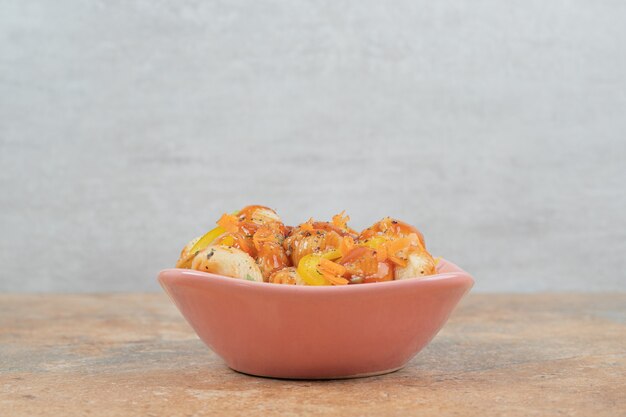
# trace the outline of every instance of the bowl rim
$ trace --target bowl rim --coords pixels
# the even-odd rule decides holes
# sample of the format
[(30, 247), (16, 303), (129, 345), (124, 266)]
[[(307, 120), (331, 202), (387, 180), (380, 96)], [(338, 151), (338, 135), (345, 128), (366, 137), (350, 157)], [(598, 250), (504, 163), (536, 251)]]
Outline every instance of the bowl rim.
[(328, 292), (351, 291), (370, 291), (378, 289), (382, 290), (392, 288), (399, 289), (406, 286), (439, 284), (460, 285), (465, 284), (471, 288), (475, 282), (471, 275), (451, 262), (441, 258), (440, 263), (449, 267), (452, 271), (439, 273), (416, 279), (417, 278), (353, 285), (329, 286), (307, 286), (278, 284), (245, 280), (196, 270), (180, 268), (169, 268), (161, 270), (158, 274), (158, 281), (162, 286), (173, 281), (184, 281), (201, 285), (212, 284), (232, 285), (254, 289), (264, 289), (272, 291), (301, 292)]

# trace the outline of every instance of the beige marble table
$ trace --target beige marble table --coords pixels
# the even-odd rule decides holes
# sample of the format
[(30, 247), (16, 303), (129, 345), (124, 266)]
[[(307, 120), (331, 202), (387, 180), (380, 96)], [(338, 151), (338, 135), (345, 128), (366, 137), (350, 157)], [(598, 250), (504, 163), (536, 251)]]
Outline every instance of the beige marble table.
[(214, 353), (204, 346), (163, 294), (74, 295), (0, 295), (0, 416), (260, 416), (485, 416), (626, 416), (626, 294), (469, 295), (434, 341), (402, 370), (385, 376), (337, 381), (291, 381), (252, 377), (229, 370)]

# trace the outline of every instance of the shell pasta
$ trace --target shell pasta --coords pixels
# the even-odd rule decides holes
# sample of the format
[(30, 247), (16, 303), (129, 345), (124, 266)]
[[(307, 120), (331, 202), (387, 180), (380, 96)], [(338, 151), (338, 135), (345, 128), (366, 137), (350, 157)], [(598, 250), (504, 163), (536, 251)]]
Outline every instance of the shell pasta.
[(185, 245), (176, 264), (176, 268), (187, 268), (239, 279), (285, 285), (321, 286), (326, 285), (349, 285), (419, 278), (436, 273), (436, 261), (427, 250), (422, 233), (416, 228), (404, 222), (387, 217), (360, 232), (348, 227), (349, 216), (342, 212), (334, 216), (329, 222), (309, 220), (294, 227), (286, 226), (276, 211), (264, 206), (252, 205), (230, 214), (224, 214), (216, 221), (216, 227)]

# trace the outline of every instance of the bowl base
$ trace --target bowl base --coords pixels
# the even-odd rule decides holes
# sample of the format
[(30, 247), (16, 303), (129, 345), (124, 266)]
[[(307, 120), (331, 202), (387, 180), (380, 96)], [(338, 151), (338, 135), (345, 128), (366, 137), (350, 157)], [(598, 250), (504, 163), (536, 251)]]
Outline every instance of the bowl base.
[(247, 372), (230, 367), (229, 368), (235, 372), (250, 376), (265, 378), (277, 379), (292, 380), (333, 380), (348, 379), (363, 378), (377, 376), (395, 372), (403, 368), (404, 368), (405, 364), (401, 366), (384, 370), (365, 373), (348, 375), (328, 376), (317, 376), (313, 377), (301, 376), (279, 376), (264, 374), (258, 374)]

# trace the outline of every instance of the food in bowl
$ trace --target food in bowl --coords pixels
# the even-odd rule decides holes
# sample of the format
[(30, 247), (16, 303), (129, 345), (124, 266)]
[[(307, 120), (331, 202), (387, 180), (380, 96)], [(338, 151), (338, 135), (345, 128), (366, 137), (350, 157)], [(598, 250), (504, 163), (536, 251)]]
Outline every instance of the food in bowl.
[(349, 217), (343, 212), (334, 216), (330, 222), (309, 220), (294, 227), (286, 226), (275, 211), (265, 206), (251, 205), (231, 214), (225, 214), (216, 222), (217, 226), (202, 236), (191, 240), (182, 250), (176, 266), (239, 279), (285, 285), (318, 286), (348, 285), (421, 278), (436, 273), (437, 262), (427, 250), (423, 235), (417, 228), (399, 220), (386, 217), (358, 233), (348, 225)]

